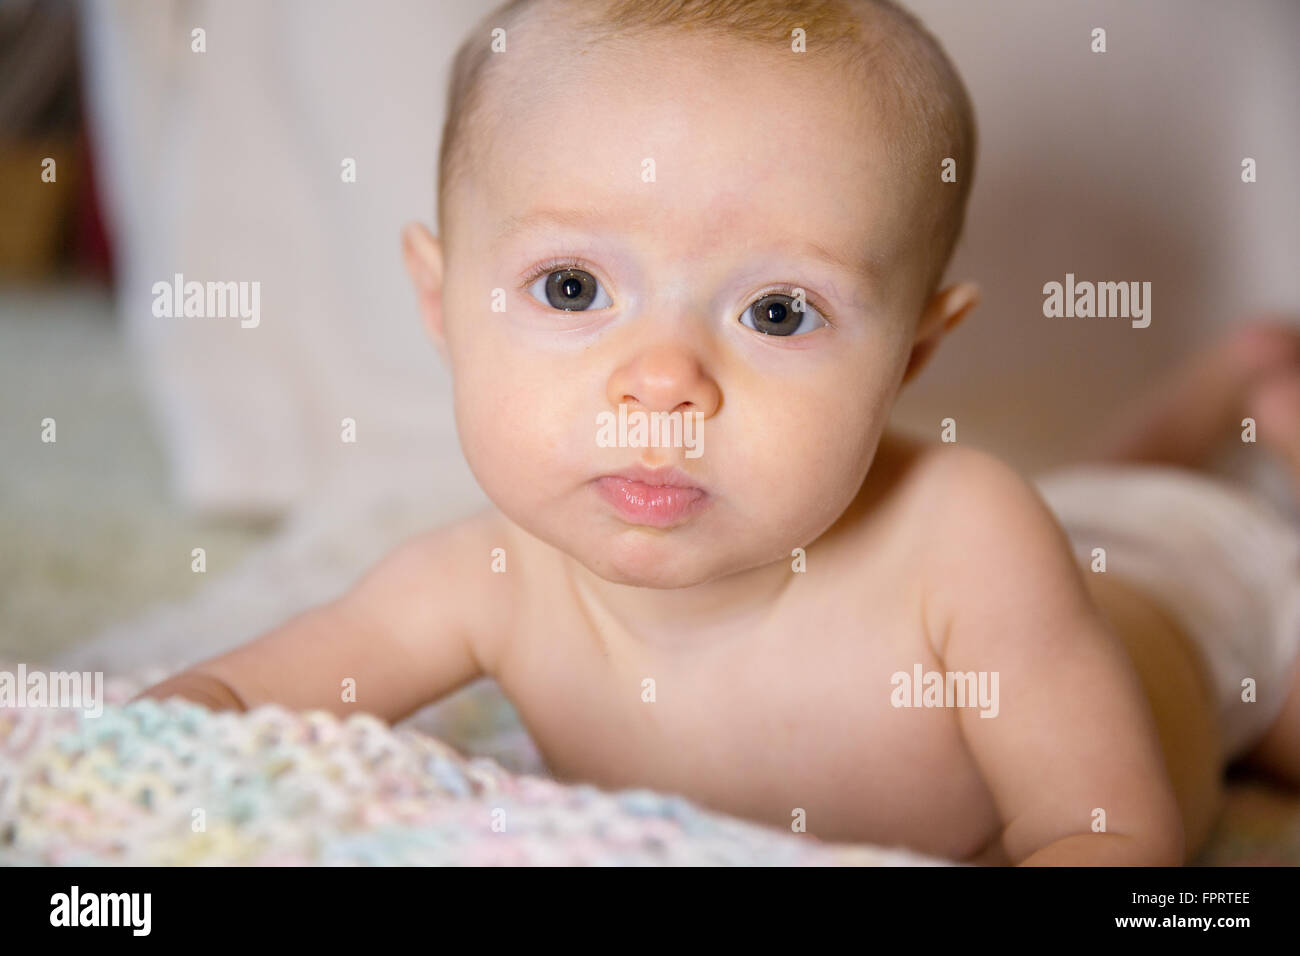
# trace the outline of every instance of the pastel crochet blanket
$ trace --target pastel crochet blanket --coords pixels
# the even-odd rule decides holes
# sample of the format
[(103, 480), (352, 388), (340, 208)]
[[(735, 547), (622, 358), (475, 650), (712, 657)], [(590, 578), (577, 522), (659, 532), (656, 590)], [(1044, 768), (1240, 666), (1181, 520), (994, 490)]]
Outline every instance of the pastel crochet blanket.
[[(822, 843), (810, 835), (774, 830), (703, 810), (679, 797), (639, 789), (610, 794), (589, 786), (563, 785), (535, 772), (511, 772), (492, 756), (463, 754), (447, 742), (410, 726), (391, 727), (363, 713), (341, 720), (322, 711), (294, 713), (269, 705), (244, 714), (214, 713), (182, 700), (127, 702), (146, 680), (117, 678), (106, 681), (102, 713), (44, 707), (0, 707), (0, 865), (657, 865), (885, 865), (935, 862), (901, 850)], [(496, 744), (501, 759), (522, 765), (529, 759), (514, 730), (473, 729), (475, 708), (462, 702), (441, 720), (480, 750)]]

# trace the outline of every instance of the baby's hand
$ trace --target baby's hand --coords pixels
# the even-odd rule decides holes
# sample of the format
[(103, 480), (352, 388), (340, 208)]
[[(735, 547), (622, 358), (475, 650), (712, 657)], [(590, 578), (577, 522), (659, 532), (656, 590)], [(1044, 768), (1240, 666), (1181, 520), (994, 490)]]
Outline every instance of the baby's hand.
[(138, 695), (133, 700), (148, 698), (164, 700), (174, 697), (180, 697), (203, 706), (213, 711), (231, 710), (242, 711), (247, 709), (238, 696), (224, 681), (196, 670), (187, 670), (150, 687)]

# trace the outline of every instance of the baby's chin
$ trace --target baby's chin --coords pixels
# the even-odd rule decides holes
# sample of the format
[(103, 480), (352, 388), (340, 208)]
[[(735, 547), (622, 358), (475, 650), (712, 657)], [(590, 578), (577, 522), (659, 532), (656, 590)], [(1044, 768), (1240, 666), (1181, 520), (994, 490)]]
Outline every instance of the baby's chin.
[(708, 563), (693, 559), (688, 562), (657, 562), (627, 559), (623, 556), (607, 552), (586, 554), (575, 554), (570, 551), (571, 556), (582, 563), (590, 572), (612, 583), (629, 586), (656, 589), (671, 589), (686, 588), (705, 583), (718, 577), (727, 572), (704, 566)]
[(726, 536), (710, 535), (706, 538), (681, 534), (682, 528), (663, 530), (631, 526), (615, 535), (593, 536), (581, 541), (552, 542), (555, 546), (579, 562), (593, 574), (614, 584), (657, 589), (675, 589), (693, 587), (781, 559), (786, 552), (779, 548), (751, 549), (739, 547), (734, 537), (729, 542)]

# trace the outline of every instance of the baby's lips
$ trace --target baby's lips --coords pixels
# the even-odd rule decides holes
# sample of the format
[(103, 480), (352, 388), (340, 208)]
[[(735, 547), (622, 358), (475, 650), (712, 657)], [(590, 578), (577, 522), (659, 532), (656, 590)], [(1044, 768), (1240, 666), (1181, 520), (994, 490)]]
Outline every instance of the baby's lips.
[(685, 490), (692, 490), (707, 493), (700, 479), (677, 467), (662, 467), (652, 468), (638, 463), (619, 470), (606, 473), (601, 478), (618, 478), (652, 487), (675, 488)]
[(622, 519), (631, 524), (661, 528), (675, 527), (698, 513), (711, 502), (708, 493), (699, 487), (667, 484), (651, 484), (619, 475), (606, 475), (595, 480), (594, 485), (597, 491)]

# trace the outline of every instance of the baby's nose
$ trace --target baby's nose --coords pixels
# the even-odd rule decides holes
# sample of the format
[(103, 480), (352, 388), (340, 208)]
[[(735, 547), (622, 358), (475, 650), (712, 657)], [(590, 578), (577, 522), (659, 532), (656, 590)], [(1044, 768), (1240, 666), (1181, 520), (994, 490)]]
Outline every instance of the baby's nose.
[(709, 417), (715, 413), (720, 403), (720, 389), (698, 359), (681, 348), (662, 347), (641, 352), (618, 369), (610, 378), (606, 395), (612, 405), (626, 404), (640, 406), (646, 411), (693, 412)]

